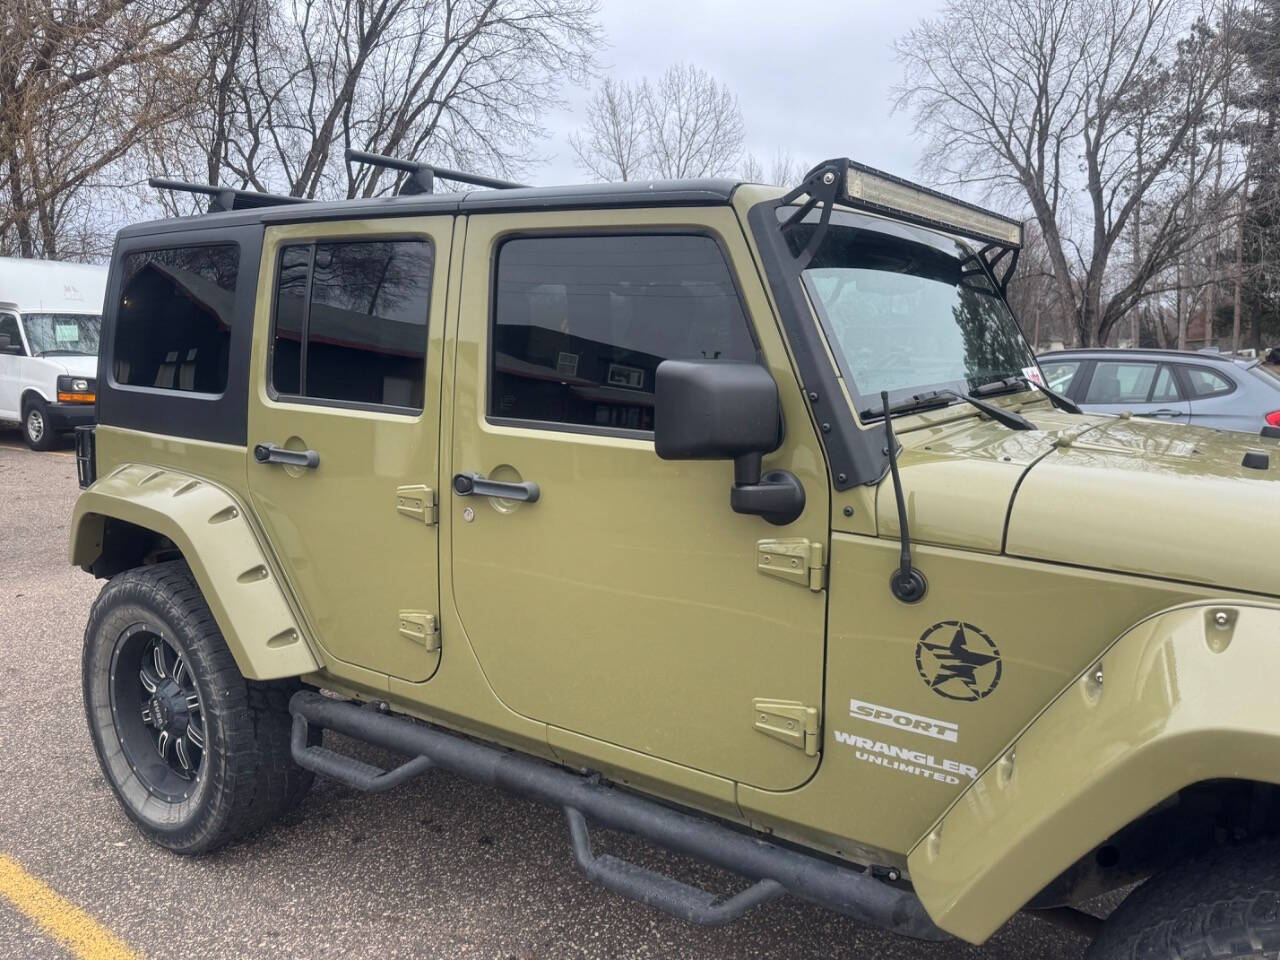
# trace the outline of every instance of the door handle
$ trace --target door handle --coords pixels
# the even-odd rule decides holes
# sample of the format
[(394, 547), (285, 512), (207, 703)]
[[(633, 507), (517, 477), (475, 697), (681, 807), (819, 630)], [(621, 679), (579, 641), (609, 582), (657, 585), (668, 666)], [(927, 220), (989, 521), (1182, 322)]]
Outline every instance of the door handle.
[(512, 483), (488, 480), (482, 474), (471, 472), (463, 472), (454, 475), (452, 483), (454, 491), (459, 496), (477, 495), (532, 503), (537, 502), (540, 496), (540, 489), (537, 483), (531, 482)]
[(260, 463), (269, 464), (278, 464), (313, 469), (319, 466), (319, 454), (313, 450), (295, 451), (289, 450), (272, 443), (260, 443), (254, 446), (253, 452), (255, 460)]

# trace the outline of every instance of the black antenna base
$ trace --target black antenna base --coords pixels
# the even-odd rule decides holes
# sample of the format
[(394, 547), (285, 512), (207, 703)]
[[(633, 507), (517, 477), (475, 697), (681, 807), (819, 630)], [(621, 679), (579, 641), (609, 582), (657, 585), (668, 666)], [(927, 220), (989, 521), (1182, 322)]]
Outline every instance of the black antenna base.
[(893, 594), (899, 601), (910, 604), (915, 603), (922, 599), (927, 591), (927, 582), (923, 574), (913, 567), (906, 571), (899, 569), (894, 571), (890, 579), (890, 587)]

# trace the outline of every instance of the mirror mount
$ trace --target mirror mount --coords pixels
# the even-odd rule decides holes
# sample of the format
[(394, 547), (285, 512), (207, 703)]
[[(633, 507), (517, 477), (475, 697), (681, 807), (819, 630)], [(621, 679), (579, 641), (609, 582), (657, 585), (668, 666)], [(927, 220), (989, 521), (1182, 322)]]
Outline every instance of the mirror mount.
[(729, 500), (734, 512), (758, 516), (775, 525), (788, 525), (802, 514), (806, 498), (800, 481), (789, 471), (777, 470), (763, 474), (763, 456), (777, 449), (781, 442), (781, 408), (777, 387), (768, 370), (759, 364), (727, 361), (664, 361), (658, 366), (655, 389), (655, 450), (661, 458), (671, 460), (731, 459), (734, 463), (734, 481)]

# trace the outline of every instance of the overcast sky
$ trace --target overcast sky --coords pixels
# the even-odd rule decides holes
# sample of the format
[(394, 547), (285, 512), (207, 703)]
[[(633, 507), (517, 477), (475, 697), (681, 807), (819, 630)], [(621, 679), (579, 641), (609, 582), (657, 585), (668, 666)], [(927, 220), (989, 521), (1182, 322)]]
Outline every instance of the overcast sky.
[[(940, 6), (940, 0), (850, 0), (840, 3), (788, 0), (601, 0), (601, 20), (607, 44), (600, 57), (603, 72), (629, 81), (657, 75), (674, 62), (687, 61), (710, 72), (739, 97), (745, 122), (747, 149), (758, 157), (767, 177), (776, 149), (786, 150), (806, 168), (830, 157), (846, 156), (906, 177), (917, 176), (919, 156), (909, 117), (892, 111), (891, 89), (901, 76), (890, 43)], [(566, 139), (582, 123), (590, 90), (565, 89), (569, 107), (545, 118), (550, 135), (542, 150), (549, 160), (529, 178), (540, 185), (586, 180)]]

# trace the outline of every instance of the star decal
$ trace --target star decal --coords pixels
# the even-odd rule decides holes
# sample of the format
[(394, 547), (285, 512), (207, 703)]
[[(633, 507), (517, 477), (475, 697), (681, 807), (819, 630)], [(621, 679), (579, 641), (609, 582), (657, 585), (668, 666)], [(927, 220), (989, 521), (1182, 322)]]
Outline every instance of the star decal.
[(973, 625), (956, 621), (944, 621), (926, 630), (916, 647), (916, 664), (921, 677), (932, 690), (949, 699), (971, 701), (982, 699), (994, 690), (1001, 677), (1002, 665), (999, 652), (989, 637)]

